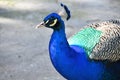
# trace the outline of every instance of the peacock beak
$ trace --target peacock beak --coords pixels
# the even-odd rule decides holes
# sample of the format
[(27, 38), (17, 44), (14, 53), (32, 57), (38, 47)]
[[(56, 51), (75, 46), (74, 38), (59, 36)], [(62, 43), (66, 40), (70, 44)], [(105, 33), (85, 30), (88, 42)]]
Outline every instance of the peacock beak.
[(46, 23), (42, 22), (35, 27), (38, 28), (45, 26), (45, 24)]

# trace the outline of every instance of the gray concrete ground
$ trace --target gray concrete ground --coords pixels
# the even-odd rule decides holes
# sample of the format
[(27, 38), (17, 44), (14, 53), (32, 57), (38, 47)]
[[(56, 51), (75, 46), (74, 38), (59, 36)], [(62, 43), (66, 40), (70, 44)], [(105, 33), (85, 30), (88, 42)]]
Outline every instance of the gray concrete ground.
[[(59, 8), (59, 4), (55, 2), (58, 0), (0, 0), (0, 80), (65, 80), (53, 67), (51, 63), (49, 58), (48, 47), (50, 36), (52, 32), (52, 30), (47, 28), (35, 29), (35, 27), (34, 26), (41, 22), (44, 17), (48, 14), (52, 12), (56, 12)], [(70, 20), (69, 21), (65, 21), (67, 28), (66, 26), (66, 31), (67, 37), (71, 36), (72, 34), (76, 32), (83, 26), (87, 24), (89, 24), (93, 22), (98, 22), (103, 20), (116, 19), (120, 19), (120, 0), (60, 0), (60, 2), (62, 2), (68, 5), (71, 11), (72, 16)]]

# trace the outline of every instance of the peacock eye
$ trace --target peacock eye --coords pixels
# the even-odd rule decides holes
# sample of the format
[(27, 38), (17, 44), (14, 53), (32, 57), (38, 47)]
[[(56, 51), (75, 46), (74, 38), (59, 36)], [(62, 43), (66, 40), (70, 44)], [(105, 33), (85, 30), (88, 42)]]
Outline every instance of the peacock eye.
[(51, 21), (49, 26), (51, 27), (56, 25), (57, 21), (57, 19), (55, 19)]

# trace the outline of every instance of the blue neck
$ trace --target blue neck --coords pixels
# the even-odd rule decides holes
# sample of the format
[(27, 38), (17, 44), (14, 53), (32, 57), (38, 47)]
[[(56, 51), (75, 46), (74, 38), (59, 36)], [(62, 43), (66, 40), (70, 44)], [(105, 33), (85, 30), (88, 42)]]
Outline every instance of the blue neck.
[[(59, 52), (62, 52), (60, 50), (62, 49), (66, 51), (71, 49), (70, 48), (66, 38), (65, 30), (64, 23), (62, 20), (61, 23), (60, 29), (56, 30), (54, 30), (52, 35), (51, 38), (49, 46), (49, 49), (51, 57), (54, 57), (54, 55), (63, 54)], [(67, 53), (66, 52), (66, 54), (67, 54)]]
[[(72, 57), (77, 55), (78, 53), (79, 52), (75, 51), (75, 49), (69, 45), (69, 44), (66, 37), (65, 30), (65, 26), (63, 21), (61, 19), (60, 23), (61, 22), (60, 28), (56, 30), (54, 29), (53, 33), (50, 40), (49, 46), (49, 50), (51, 58), (57, 57), (55, 56), (58, 55), (64, 55), (68, 57)], [(85, 53), (85, 51), (83, 51), (83, 48), (79, 48), (81, 53)]]

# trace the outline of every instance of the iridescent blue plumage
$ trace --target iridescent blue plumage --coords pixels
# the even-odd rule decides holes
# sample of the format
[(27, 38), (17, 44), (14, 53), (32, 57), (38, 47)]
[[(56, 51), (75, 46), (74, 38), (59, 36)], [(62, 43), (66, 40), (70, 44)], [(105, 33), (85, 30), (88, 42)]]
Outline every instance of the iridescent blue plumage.
[[(68, 42), (67, 41), (64, 29), (65, 27), (64, 28), (64, 23), (61, 19), (61, 25), (59, 30), (54, 30), (54, 31), (51, 38), (49, 46), (50, 56), (52, 62), (57, 71), (61, 74), (66, 78), (69, 80), (79, 80), (87, 79), (90, 80), (88, 79), (98, 80), (96, 79), (100, 76), (98, 75), (104, 71), (102, 71), (103, 65), (101, 65), (101, 63), (92, 62), (88, 62), (90, 61), (88, 60), (85, 52), (84, 49), (77, 46), (69, 46)], [(81, 74), (81, 78), (80, 76)]]
[[(68, 80), (119, 80), (120, 78), (120, 60), (115, 61), (117, 62), (112, 62), (108, 60), (98, 60), (90, 59), (88, 54), (87, 53), (86, 49), (81, 45), (79, 43), (79, 45), (72, 43), (72, 45), (69, 44), (66, 37), (65, 31), (65, 27), (64, 22), (61, 18), (57, 13), (51, 13), (53, 14), (49, 14), (44, 20), (44, 24), (41, 24), (49, 28), (51, 28), (53, 29), (53, 33), (50, 40), (49, 47), (50, 58), (52, 62), (53, 65), (58, 72)], [(78, 35), (79, 39), (81, 38)], [(90, 43), (89, 41), (88, 45)], [(98, 43), (97, 41), (96, 44)]]

